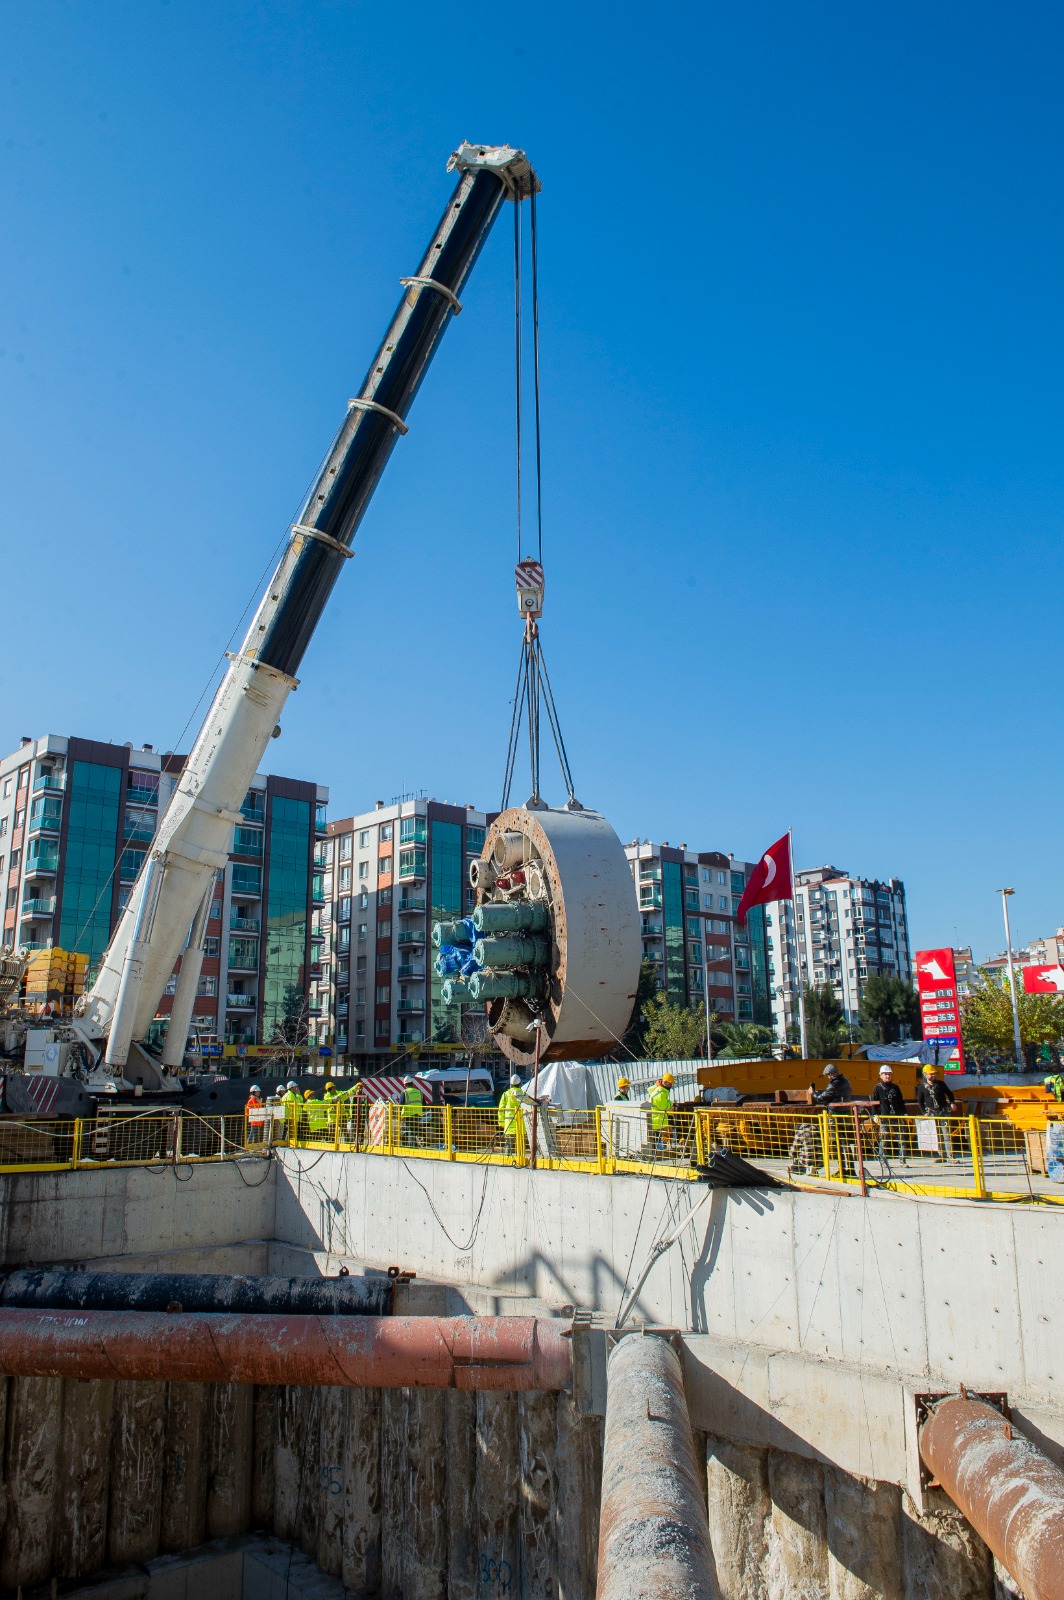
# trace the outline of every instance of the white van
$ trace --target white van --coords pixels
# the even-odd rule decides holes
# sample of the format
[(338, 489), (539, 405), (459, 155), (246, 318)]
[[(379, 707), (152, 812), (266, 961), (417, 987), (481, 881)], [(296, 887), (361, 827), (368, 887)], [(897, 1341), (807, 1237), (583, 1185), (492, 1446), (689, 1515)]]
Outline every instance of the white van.
[(480, 1107), (490, 1107), (495, 1105), (495, 1088), (493, 1076), (489, 1070), (483, 1067), (473, 1067), (468, 1070), (462, 1068), (434, 1068), (417, 1074), (418, 1078), (429, 1087), (432, 1104)]

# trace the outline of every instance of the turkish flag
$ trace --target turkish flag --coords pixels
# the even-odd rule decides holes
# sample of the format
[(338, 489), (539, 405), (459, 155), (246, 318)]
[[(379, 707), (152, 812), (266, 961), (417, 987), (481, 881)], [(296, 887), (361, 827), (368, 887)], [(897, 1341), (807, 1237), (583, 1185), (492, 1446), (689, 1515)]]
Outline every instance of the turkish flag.
[(1059, 963), (1046, 965), (1027, 965), (1022, 967), (1022, 980), (1024, 992), (1031, 994), (1064, 994), (1064, 970)]
[(740, 925), (744, 924), (747, 911), (755, 906), (780, 900), (793, 899), (792, 868), (790, 856), (789, 836), (785, 834), (767, 850), (751, 873), (737, 909), (737, 919)]

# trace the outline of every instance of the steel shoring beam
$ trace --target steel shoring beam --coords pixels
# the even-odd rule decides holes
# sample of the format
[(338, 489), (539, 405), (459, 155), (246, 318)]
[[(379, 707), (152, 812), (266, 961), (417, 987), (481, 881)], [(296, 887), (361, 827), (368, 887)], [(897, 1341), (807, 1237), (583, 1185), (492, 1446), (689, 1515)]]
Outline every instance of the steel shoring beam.
[(560, 1319), (521, 1317), (399, 1317), (23, 1310), (0, 1308), (0, 1371), (6, 1375), (256, 1384), (458, 1388), (463, 1390), (558, 1391), (569, 1385), (572, 1367), (569, 1325)]
[(106, 1311), (268, 1313), (330, 1315), (384, 1315), (391, 1311), (393, 1286), (386, 1277), (289, 1278), (272, 1276), (44, 1270), (15, 1270), (0, 1278), (0, 1308)]
[(992, 1405), (963, 1395), (948, 1397), (932, 1405), (919, 1433), (920, 1456), (927, 1468), (1016, 1581), (1026, 1600), (1061, 1600), (1064, 1595), (1064, 1472)]
[(622, 1338), (611, 1353), (607, 1369), (607, 1395), (596, 1600), (716, 1600), (703, 1485), (704, 1469), (697, 1460), (683, 1385), (681, 1362), (669, 1342), (661, 1336), (632, 1334)]

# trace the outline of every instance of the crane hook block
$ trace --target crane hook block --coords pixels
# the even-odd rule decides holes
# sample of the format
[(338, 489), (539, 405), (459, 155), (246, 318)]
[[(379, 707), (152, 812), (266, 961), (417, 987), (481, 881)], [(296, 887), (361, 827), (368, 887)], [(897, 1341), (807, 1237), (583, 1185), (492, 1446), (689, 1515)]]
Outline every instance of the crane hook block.
[(545, 585), (544, 570), (541, 564), (533, 559), (519, 562), (515, 570), (515, 575), (519, 613), (525, 618), (537, 619), (542, 615)]

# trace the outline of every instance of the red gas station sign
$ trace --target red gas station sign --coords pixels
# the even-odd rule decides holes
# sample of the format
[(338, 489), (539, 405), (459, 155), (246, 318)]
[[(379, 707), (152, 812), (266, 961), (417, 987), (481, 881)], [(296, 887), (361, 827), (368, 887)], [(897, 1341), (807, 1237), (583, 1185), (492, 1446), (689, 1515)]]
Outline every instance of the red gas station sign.
[(1022, 980), (1024, 992), (1031, 994), (1048, 994), (1055, 995), (1064, 993), (1064, 969), (1059, 962), (1054, 964), (1026, 965), (1022, 967)]
[(952, 948), (916, 951), (915, 960), (923, 1036), (926, 1042), (941, 1047), (940, 1061), (947, 1071), (965, 1071), (955, 966)]

